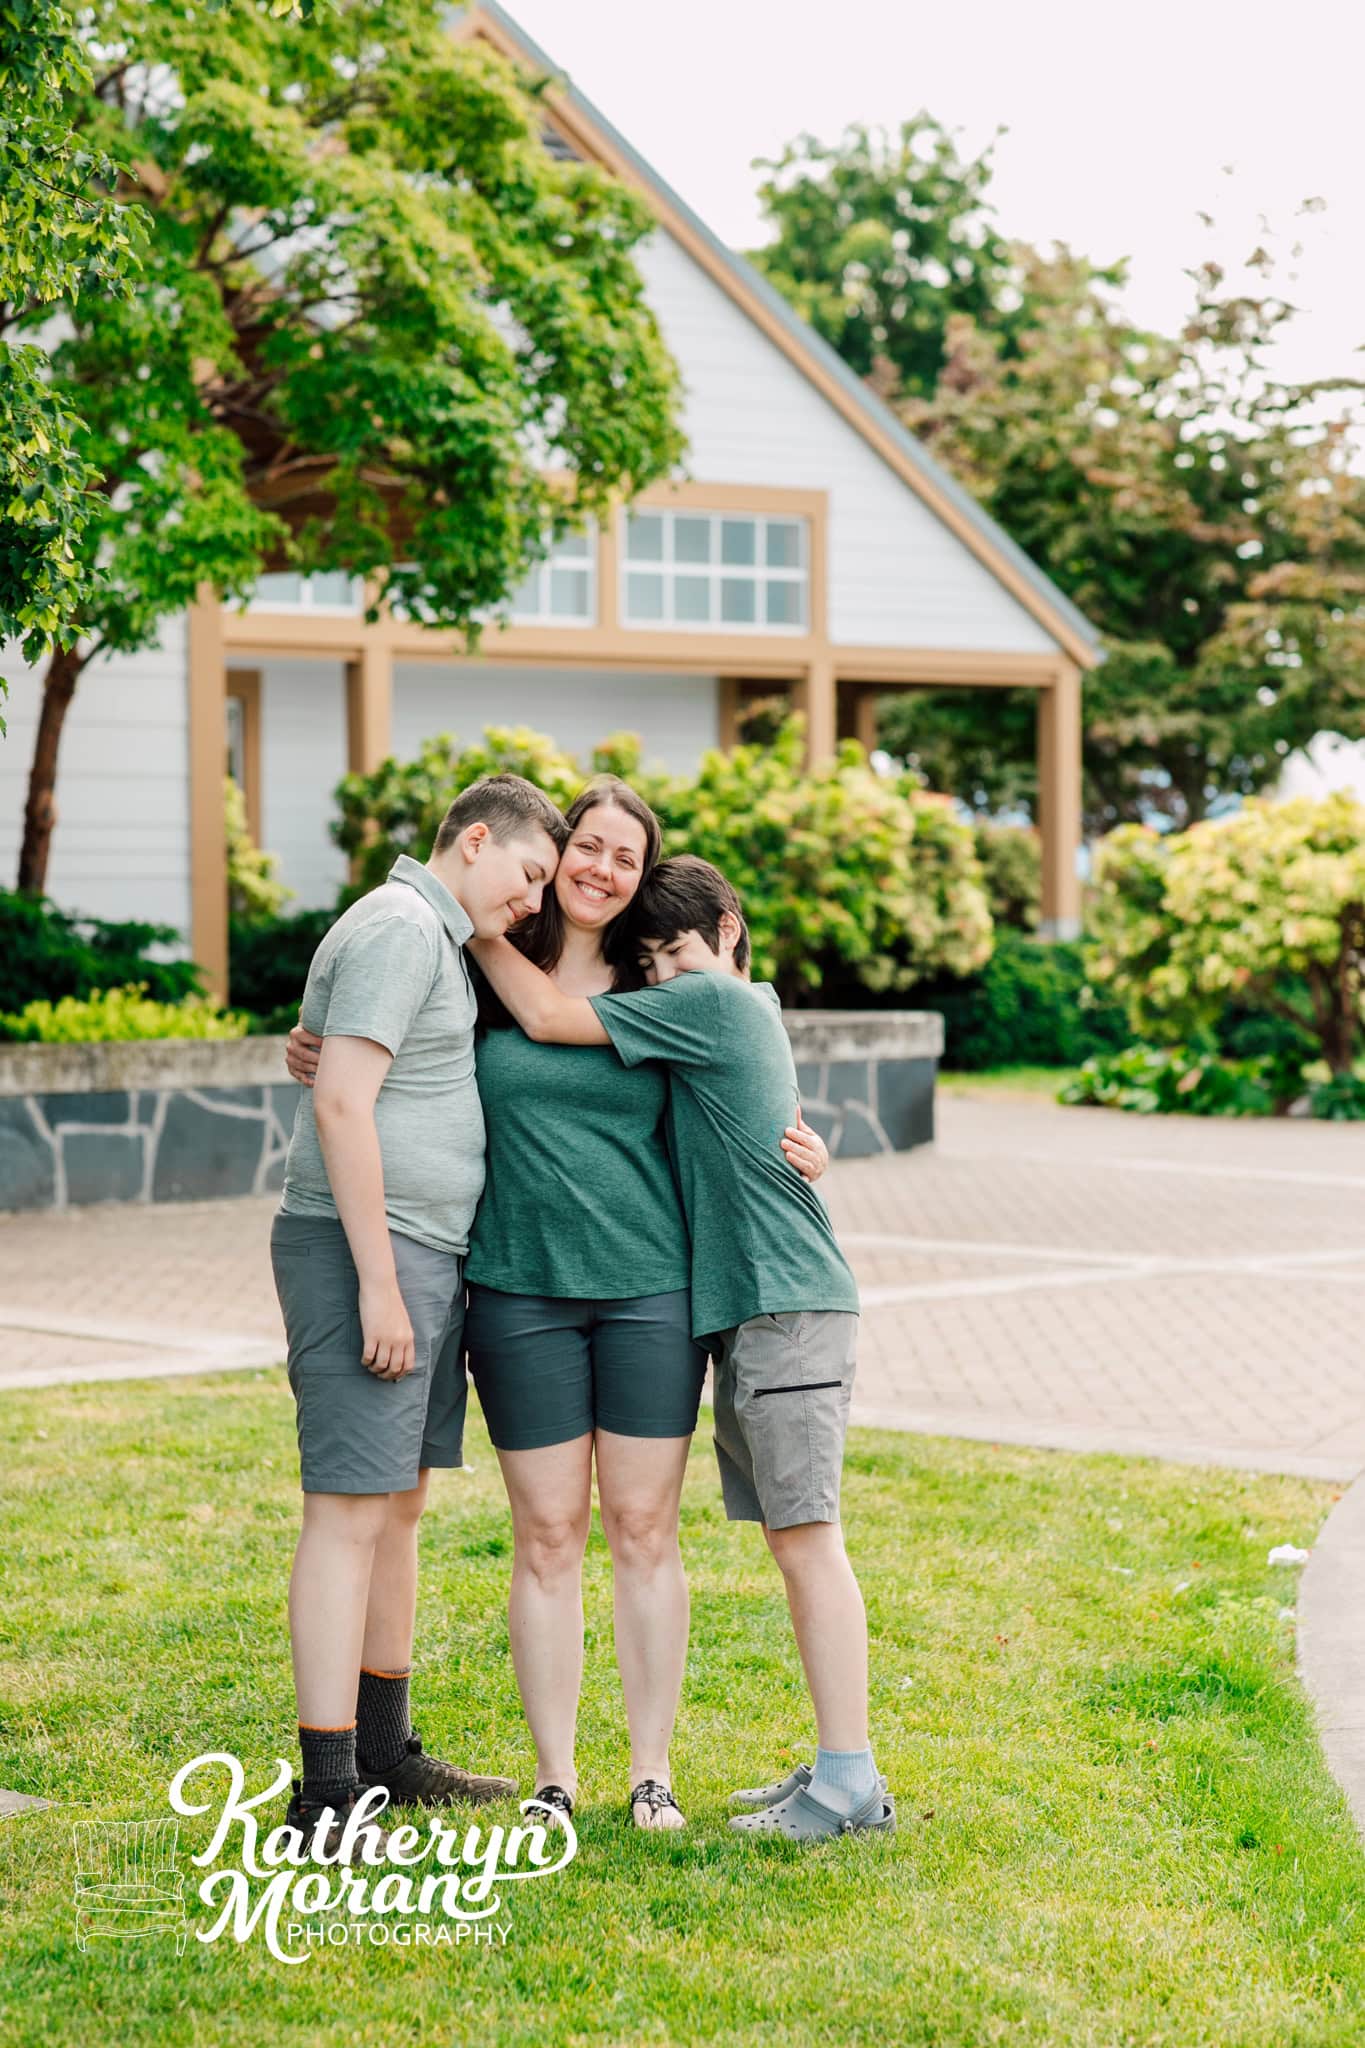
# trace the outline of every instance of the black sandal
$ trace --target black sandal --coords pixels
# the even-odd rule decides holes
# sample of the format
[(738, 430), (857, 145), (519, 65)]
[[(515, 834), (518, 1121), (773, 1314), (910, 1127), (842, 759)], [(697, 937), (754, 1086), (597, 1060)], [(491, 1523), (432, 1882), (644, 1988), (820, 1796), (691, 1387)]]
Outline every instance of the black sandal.
[(547, 1808), (561, 1811), (567, 1816), (571, 1817), (574, 1810), (574, 1799), (564, 1788), (556, 1784), (550, 1784), (542, 1787), (534, 1793), (527, 1805), (539, 1805)]
[(651, 1819), (647, 1825), (652, 1828), (656, 1824), (654, 1817), (662, 1810), (670, 1808), (681, 1814), (681, 1810), (670, 1787), (657, 1780), (647, 1778), (631, 1791), (628, 1806), (628, 1813), (633, 1825), (641, 1826), (635, 1819), (634, 1809), (637, 1803), (644, 1803), (650, 1808)]

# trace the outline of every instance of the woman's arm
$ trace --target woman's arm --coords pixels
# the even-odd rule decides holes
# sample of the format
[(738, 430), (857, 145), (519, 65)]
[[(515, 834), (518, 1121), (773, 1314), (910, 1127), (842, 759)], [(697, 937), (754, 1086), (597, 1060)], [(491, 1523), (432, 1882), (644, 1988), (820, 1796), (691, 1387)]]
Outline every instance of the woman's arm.
[(468, 940), (466, 945), (497, 994), (529, 1037), (540, 1042), (586, 1045), (608, 1045), (610, 1037), (586, 998), (564, 996), (552, 980), (504, 938)]
[(781, 1142), (781, 1148), (790, 1163), (806, 1181), (813, 1183), (821, 1177), (829, 1165), (829, 1153), (824, 1141), (806, 1121), (803, 1113), (798, 1105), (798, 1124), (793, 1127), (788, 1127)]

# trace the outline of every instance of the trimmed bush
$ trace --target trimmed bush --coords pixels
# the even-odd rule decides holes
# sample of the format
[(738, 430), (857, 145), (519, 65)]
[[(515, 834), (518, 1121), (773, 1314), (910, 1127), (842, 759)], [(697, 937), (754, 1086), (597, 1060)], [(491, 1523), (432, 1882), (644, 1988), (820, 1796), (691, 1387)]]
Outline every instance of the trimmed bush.
[(234, 1008), (250, 1012), (252, 1032), (286, 1032), (295, 1024), (308, 970), (316, 947), (337, 916), (336, 909), (312, 910), (276, 917), (229, 917), (229, 991)]
[(965, 979), (936, 978), (913, 989), (910, 1000), (915, 1008), (935, 1010), (943, 1014), (945, 1033), (944, 1067), (953, 1071), (978, 1071), (1008, 1065), (1072, 1067), (1093, 1056), (1126, 1046), (1131, 1036), (1124, 1007), (1089, 983), (1080, 944), (1038, 941), (1008, 928), (998, 931), (994, 956), (980, 972)]
[(1041, 916), (1041, 839), (1036, 829), (981, 821), (974, 826), (976, 854), (984, 872), (992, 916), (997, 927), (1008, 926), (1027, 933), (1036, 932)]
[(0, 890), (0, 1011), (12, 1012), (35, 1000), (57, 1001), (68, 996), (83, 998), (95, 991), (133, 983), (142, 984), (155, 1001), (174, 1003), (203, 991), (202, 973), (197, 964), (184, 959), (156, 960), (148, 957), (149, 947), (179, 945), (179, 934), (171, 927), (141, 922), (106, 922), (63, 911), (51, 902)]
[(786, 1003), (832, 1002), (846, 984), (861, 1002), (898, 995), (932, 972), (972, 973), (990, 956), (992, 924), (971, 832), (945, 799), (926, 795), (912, 777), (875, 775), (857, 743), (844, 742), (836, 761), (810, 774), (805, 768), (802, 721), (788, 718), (765, 744), (706, 754), (695, 778), (673, 778), (641, 770), (639, 741), (619, 733), (600, 744), (586, 770), (546, 738), (526, 729), (489, 728), (476, 747), (460, 748), (448, 734), (425, 743), (414, 763), (387, 762), (370, 777), (347, 777), (337, 788), (341, 815), (332, 837), (361, 864), (363, 889), (382, 881), (399, 852), (426, 858), (440, 820), (453, 797), (485, 773), (518, 772), (566, 807), (591, 773), (622, 775), (659, 811), (667, 854), (687, 850), (715, 863), (737, 887), (750, 925), (755, 977), (773, 980)]
[(1061, 1103), (1105, 1105), (1141, 1114), (1179, 1113), (1203, 1116), (1265, 1116), (1285, 1107), (1277, 1092), (1282, 1075), (1274, 1060), (1255, 1059), (1233, 1061), (1181, 1047), (1156, 1047), (1139, 1044), (1120, 1052), (1088, 1060), (1077, 1076), (1058, 1091)]
[(29, 1002), (20, 1012), (0, 1014), (0, 1038), (15, 1042), (65, 1044), (168, 1039), (237, 1039), (247, 1035), (248, 1019), (242, 1015), (224, 1011), (204, 997), (191, 996), (178, 1003), (159, 1002), (149, 996), (145, 983), (96, 992), (85, 998), (65, 997), (55, 1003), (44, 1000)]

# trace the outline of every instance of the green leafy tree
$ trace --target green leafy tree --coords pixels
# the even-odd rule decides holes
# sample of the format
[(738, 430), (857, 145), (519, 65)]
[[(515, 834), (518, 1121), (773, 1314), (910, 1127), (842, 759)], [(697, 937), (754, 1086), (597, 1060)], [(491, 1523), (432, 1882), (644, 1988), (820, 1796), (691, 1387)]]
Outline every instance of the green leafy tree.
[(954, 311), (970, 317), (1012, 349), (1029, 324), (1029, 307), (1018, 289), (1011, 249), (995, 226), (985, 196), (992, 174), (991, 149), (964, 163), (950, 132), (922, 111), (891, 136), (853, 125), (833, 147), (805, 134), (775, 159), (761, 161), (760, 202), (774, 237), (752, 255), (756, 264), (857, 372), (896, 396), (932, 396), (944, 366), (947, 318)]
[(83, 577), (78, 549), (92, 505), (89, 488), (97, 480), (76, 446), (78, 422), (49, 379), (43, 348), (10, 338), (22, 318), (93, 289), (115, 294), (128, 292), (145, 221), (139, 209), (117, 205), (112, 194), (122, 163), (118, 152), (90, 148), (70, 120), (70, 104), (94, 83), (71, 14), (61, 0), (0, 0), (0, 641), (19, 641), (28, 660), (37, 661), (67, 626), (79, 603)]
[[(86, 587), (71, 642), (55, 650), (45, 678), (20, 864), (20, 887), (42, 890), (55, 811), (53, 796), (61, 728), (80, 674), (96, 653), (144, 647), (203, 584), (244, 597), (267, 559), (351, 571), (423, 622), (468, 629), (509, 591), (547, 537), (671, 469), (679, 456), (676, 373), (645, 303), (631, 251), (650, 224), (643, 205), (595, 167), (555, 159), (543, 145), (535, 93), (499, 56), (453, 40), (428, 0), (340, 0), (305, 23), (238, 0), (214, 10), (167, 0), (97, 0), (79, 16), (90, 79), (71, 99), (71, 122), (91, 151), (126, 159), (115, 197), (149, 219), (137, 295), (84, 291), (61, 302), (65, 333), (51, 351), (52, 392), (82, 422), (75, 447), (93, 479), (75, 561)], [(33, 325), (45, 310), (32, 303), (15, 324)]]
[(1315, 1045), (1335, 1076), (1348, 1074), (1359, 1052), (1365, 1019), (1365, 807), (1341, 793), (1322, 801), (1302, 799), (1280, 804), (1253, 799), (1237, 814), (1164, 836), (1144, 826), (1121, 826), (1098, 847), (1091, 921), (1093, 975), (1126, 999), (1135, 1032), (1171, 1042), (1211, 1038), (1230, 1005), (1286, 1023), (1302, 1040), (1300, 1067)]
[[(932, 400), (904, 399), (903, 417), (1106, 635), (1106, 660), (1085, 685), (1086, 814), (1091, 830), (1162, 812), (1178, 826), (1200, 819), (1217, 800), (1261, 791), (1277, 777), (1284, 756), (1327, 726), (1354, 736), (1365, 730), (1365, 486), (1351, 464), (1351, 379), (1292, 388), (1269, 376), (1268, 351), (1293, 314), (1277, 297), (1227, 297), (1215, 265), (1197, 272), (1197, 304), (1179, 339), (1165, 340), (1128, 323), (1091, 266), (1063, 251), (1047, 258), (1020, 246), (1018, 260), (1035, 323), (1012, 354), (982, 325), (957, 315), (949, 324), (948, 361)], [(1033, 798), (1034, 740), (1028, 698), (1004, 705), (969, 693), (939, 692), (886, 705), (882, 741), (941, 786), (953, 786), (989, 805)], [(1312, 408), (1331, 396), (1343, 409), (1325, 424)]]

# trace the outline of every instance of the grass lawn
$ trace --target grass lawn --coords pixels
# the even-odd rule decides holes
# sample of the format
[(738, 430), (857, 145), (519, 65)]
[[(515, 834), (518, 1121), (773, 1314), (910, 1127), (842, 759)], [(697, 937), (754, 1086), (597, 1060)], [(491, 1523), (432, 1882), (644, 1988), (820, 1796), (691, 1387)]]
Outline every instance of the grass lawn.
[(1073, 1078), (1078, 1069), (1017, 1065), (972, 1072), (940, 1071), (937, 1078), (939, 1088), (951, 1095), (993, 1094), (1019, 1094), (1055, 1100), (1061, 1087)]
[[(1293, 1671), (1292, 1574), (1265, 1565), (1272, 1543), (1311, 1544), (1333, 1494), (1309, 1482), (868, 1432), (853, 1437), (845, 1492), (849, 1537), (870, 1605), (875, 1742), (900, 1804), (895, 1838), (800, 1848), (748, 1842), (725, 1830), (725, 1792), (811, 1753), (811, 1729), (778, 1586), (756, 1531), (725, 1525), (703, 1424), (685, 1498), (684, 1544), (694, 1591), (694, 1631), (675, 1766), (691, 1829), (683, 1836), (632, 1834), (621, 1817), (627, 1759), (611, 1647), (609, 1563), (599, 1535), (590, 1548), (579, 1856), (560, 1876), (508, 1888), (505, 1948), (318, 1949), (298, 1968), (274, 1962), (260, 1939), (191, 1946), (179, 1962), (168, 1937), (74, 1946), (72, 1820), (159, 1815), (173, 1769), (206, 1748), (235, 1750), (258, 1785), (290, 1746), (292, 1706), (283, 1599), (297, 1511), (291, 1405), (281, 1374), (58, 1388), (0, 1398), (6, 1591), (0, 1606), (0, 1783), (58, 1803), (0, 1824), (0, 2037), (13, 2048), (151, 2048), (151, 2044), (556, 2044), (699, 2044), (1055, 2048), (1354, 2048), (1365, 2036), (1364, 1855), (1321, 1759)], [(508, 1526), (493, 1456), (476, 1428), (466, 1475), (442, 1475), (426, 1526), (416, 1692), (423, 1732), (438, 1753), (528, 1774), (531, 1764), (506, 1648)], [(207, 1838), (199, 1822), (182, 1822), (181, 1867), (190, 1853)]]

